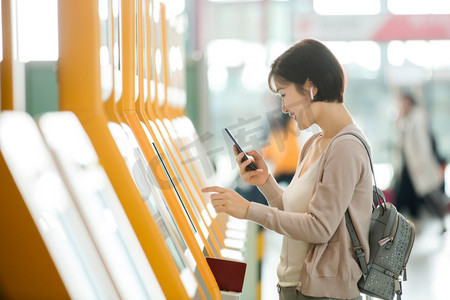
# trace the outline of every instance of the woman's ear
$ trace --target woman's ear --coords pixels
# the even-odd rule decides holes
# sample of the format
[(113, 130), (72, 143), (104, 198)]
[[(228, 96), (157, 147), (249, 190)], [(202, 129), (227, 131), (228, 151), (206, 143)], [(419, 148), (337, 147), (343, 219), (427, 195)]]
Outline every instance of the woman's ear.
[(314, 100), (315, 90), (316, 89), (315, 86), (312, 81), (308, 78), (307, 81), (307, 83), (310, 87), (309, 92), (310, 90), (310, 96), (311, 100)]

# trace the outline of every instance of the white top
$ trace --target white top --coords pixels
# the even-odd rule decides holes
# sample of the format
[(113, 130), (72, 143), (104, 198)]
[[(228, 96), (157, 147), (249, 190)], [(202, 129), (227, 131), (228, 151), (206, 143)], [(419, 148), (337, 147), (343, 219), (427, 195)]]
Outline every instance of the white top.
[[(429, 123), (427, 112), (417, 104), (398, 124), (399, 134), (396, 150), (397, 159), (395, 167), (396, 174), (400, 174), (403, 163), (406, 163), (415, 191), (420, 196), (424, 196), (438, 189), (444, 181), (439, 164), (433, 152), (432, 147), (428, 121)], [(400, 157), (404, 154), (404, 160)]]
[[(285, 190), (282, 196), (284, 211), (289, 212), (307, 212), (309, 204), (313, 194), (313, 189), (318, 173), (318, 167), (317, 167), (319, 159), (316, 159), (310, 167), (299, 177), (299, 174), (303, 168), (304, 160), (298, 165), (296, 172), (291, 182)], [(280, 262), (277, 268), (277, 274), (280, 286), (286, 287), (291, 286), (297, 286), (300, 277), (300, 273), (307, 253), (309, 249), (310, 244), (306, 242), (289, 238), (285, 236), (283, 236), (282, 250), (280, 256)]]

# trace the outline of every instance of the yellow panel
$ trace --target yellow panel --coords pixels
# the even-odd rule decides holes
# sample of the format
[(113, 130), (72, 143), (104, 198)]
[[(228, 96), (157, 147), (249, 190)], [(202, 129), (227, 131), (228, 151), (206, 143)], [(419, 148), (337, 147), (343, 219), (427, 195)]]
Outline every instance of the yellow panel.
[(100, 67), (100, 45), (99, 6), (97, 1), (85, 0), (66, 0), (58, 2), (59, 18), (59, 38), (60, 44), (58, 69), (60, 109), (73, 111), (77, 115), (91, 141), (125, 211), (166, 297), (170, 299), (187, 299), (188, 295), (179, 278), (175, 263), (172, 259), (157, 226), (154, 221), (141, 197), (122, 157), (111, 135), (107, 125), (107, 120), (101, 102)]
[[(204, 222), (207, 223), (212, 222), (210, 228), (208, 225), (208, 230), (212, 236), (211, 241), (216, 251), (220, 252), (220, 249), (224, 249), (223, 241), (223, 237), (220, 231), (215, 224), (214, 221), (206, 207), (204, 200), (202, 199), (203, 195), (193, 184), (192, 175), (187, 172), (185, 166), (181, 164), (182, 160), (181, 156), (174, 145), (173, 141), (161, 121), (164, 113), (163, 108), (167, 106), (168, 67), (166, 37), (166, 27), (165, 6), (161, 4), (161, 19), (159, 28), (155, 28), (160, 32), (154, 36), (161, 39), (156, 44), (160, 43), (160, 47), (164, 48), (163, 55), (164, 62), (162, 70), (163, 74), (157, 78), (160, 82), (163, 77), (164, 79), (164, 94), (165, 98), (154, 101), (153, 110), (153, 118), (150, 120), (155, 123), (159, 129), (155, 129), (164, 137), (162, 142), (167, 149), (171, 160), (174, 162), (174, 171), (178, 173), (185, 184), (186, 192), (191, 198), (196, 200), (194, 203), (195, 208), (200, 214)], [(157, 93), (157, 97), (159, 97), (159, 93)]]
[[(145, 47), (147, 58), (147, 69), (148, 71), (147, 78), (143, 78), (143, 72), (139, 72), (139, 95), (138, 100), (135, 105), (135, 111), (129, 110), (131, 103), (124, 104), (124, 109), (121, 113), (131, 127), (141, 147), (141, 149), (146, 159), (150, 163), (149, 165), (155, 177), (174, 216), (186, 241), (194, 256), (201, 274), (207, 286), (211, 296), (215, 299), (219, 297), (219, 290), (214, 278), (198, 246), (192, 231), (186, 219), (178, 202), (177, 197), (173, 189), (169, 186), (161, 166), (158, 162), (158, 160), (150, 142), (153, 141), (153, 137), (148, 135), (143, 128), (142, 124), (146, 125), (150, 127), (146, 113), (144, 103), (150, 96), (144, 99), (143, 87), (146, 83), (149, 96), (153, 89), (150, 82), (152, 70), (155, 66), (152, 63), (151, 57), (152, 49), (148, 45)], [(145, 8), (145, 27), (150, 30), (146, 30), (146, 41), (149, 42), (152, 35), (150, 31), (153, 28), (153, 19), (149, 17), (149, 10)], [(144, 67), (141, 63), (145, 60), (140, 58), (141, 71)], [(146, 0), (147, 8), (150, 4), (150, 1)], [(138, 53), (143, 57), (143, 52)], [(210, 254), (212, 250), (207, 250)]]
[[(0, 252), (0, 281), (1, 285), (0, 298), (5, 299), (24, 299), (35, 298), (58, 299), (69, 299), (68, 293), (51, 257), (20, 193), (0, 152), (0, 189), (1, 193), (0, 208)], [(12, 67), (13, 57), (12, 49), (11, 12), (11, 0), (2, 0), (2, 26), (3, 60), (1, 64), (1, 110), (10, 110), (14, 109), (13, 100), (13, 86), (12, 81), (13, 71)]]
[[(191, 156), (187, 150), (192, 147), (192, 144), (200, 140), (198, 135), (195, 130), (195, 128), (190, 119), (186, 116), (182, 116), (171, 120), (174, 129), (178, 134), (178, 139), (174, 140), (178, 147), (178, 149), (186, 149), (186, 159), (191, 160), (192, 168), (198, 170), (196, 173), (203, 185), (199, 185), (203, 187), (212, 185), (212, 183), (208, 182), (207, 175), (204, 170), (204, 166), (195, 166), (193, 162), (197, 163), (200, 155), (204, 154), (205, 156), (201, 158), (206, 160), (210, 164), (205, 148), (203, 148), (196, 151), (202, 150), (203, 152), (201, 154), (197, 154), (197, 157)], [(226, 224), (228, 220), (228, 215), (223, 213), (217, 214), (216, 219), (221, 232), (225, 232), (226, 228)], [(180, 131), (176, 128), (178, 127), (183, 128), (183, 132), (186, 131), (186, 134), (182, 135)], [(175, 124), (180, 123), (182, 124)], [(212, 172), (212, 166), (211, 169)]]
[[(225, 247), (223, 243), (224, 238), (221, 230), (206, 208), (207, 206), (204, 194), (200, 192), (200, 188), (192, 183), (194, 183), (194, 181), (191, 174), (186, 169), (185, 165), (182, 164), (183, 160), (181, 155), (176, 147), (174, 147), (174, 143), (167, 131), (162, 120), (164, 118), (162, 108), (167, 106), (167, 92), (168, 68), (166, 37), (166, 29), (165, 6), (161, 3), (161, 23), (160, 28), (155, 29), (161, 31), (163, 54), (163, 70), (165, 94), (166, 98), (162, 101), (159, 99), (155, 101), (153, 106), (154, 114), (154, 119), (150, 119), (157, 125), (158, 130), (163, 137), (163, 141), (159, 141), (169, 150), (170, 159), (175, 163), (175, 171), (180, 175), (189, 195), (192, 199), (196, 199), (195, 203), (195, 209), (200, 212), (202, 212), (206, 215), (201, 214), (204, 223), (209, 223), (205, 219), (211, 220), (211, 224), (208, 228), (211, 234), (211, 240), (214, 247), (218, 252)], [(158, 34), (156, 34), (156, 38), (158, 38)]]
[[(134, 139), (136, 138), (141, 146), (143, 141), (146, 142), (145, 146), (135, 151), (137, 156), (135, 159), (142, 164), (148, 165), (147, 161), (152, 161), (157, 163), (157, 159), (153, 152), (153, 160), (146, 160), (141, 155), (149, 151), (152, 152), (152, 147), (145, 133), (136, 113), (134, 101), (137, 81), (136, 82), (135, 67), (138, 66), (139, 70), (138, 74), (140, 82), (143, 82), (143, 49), (142, 33), (140, 29), (138, 32), (139, 40), (135, 39), (136, 33), (136, 29), (134, 25), (137, 24), (138, 28), (142, 28), (142, 17), (141, 13), (137, 14), (139, 17), (136, 24), (135, 13), (135, 7), (133, 1), (122, 1), (122, 8), (121, 30), (122, 34), (122, 67), (121, 71), (122, 81), (122, 94), (117, 105), (111, 105), (112, 98), (105, 105), (112, 108), (111, 112), (118, 117), (117, 125), (133, 129), (129, 138)], [(138, 54), (139, 57), (137, 66), (135, 63), (135, 57), (136, 53), (135, 48), (137, 42)], [(139, 95), (144, 94), (143, 84), (139, 84)], [(138, 1), (138, 9), (141, 10), (142, 2)], [(181, 211), (181, 218), (187, 224), (187, 222)], [(171, 200), (177, 206), (176, 200)], [(141, 171), (145, 173), (145, 166)], [(202, 294), (202, 289), (197, 291)], [(186, 224), (186, 228), (189, 230), (188, 225)]]
[(0, 189), (1, 193), (0, 210), (0, 251), (0, 280), (1, 286), (0, 295), (0, 299), (69, 299), (69, 296), (52, 259), (33, 220), (23, 199), (10, 173), (2, 155), (0, 153)]
[[(191, 202), (192, 199), (184, 189), (184, 183), (178, 180), (179, 176), (175, 176), (174, 169), (170, 166), (172, 165), (171, 158), (166, 156), (166, 151), (160, 151), (164, 150), (166, 146), (156, 125), (152, 120), (153, 110), (146, 110), (147, 114), (142, 120), (147, 127), (147, 129), (151, 135), (151, 138), (158, 148), (171, 176), (175, 183), (188, 211), (190, 216), (195, 216), (191, 219), (195, 222), (196, 227), (202, 229), (203, 234), (202, 239), (204, 239), (205, 246), (210, 256), (220, 257), (219, 247), (215, 241), (210, 239), (209, 242), (205, 240), (206, 235), (212, 236), (208, 228), (203, 225), (204, 221), (201, 216)], [(165, 93), (163, 85), (160, 85), (160, 90), (158, 91), (153, 84), (149, 90), (156, 90), (155, 94), (163, 95)], [(163, 64), (162, 59), (159, 63), (156, 59), (154, 65)], [(157, 82), (158, 77), (155, 75), (153, 83)], [(160, 3), (154, 3), (156, 8), (160, 7)], [(156, 34), (153, 27), (153, 34), (154, 40)], [(155, 14), (160, 10), (154, 8)], [(157, 19), (162, 19), (159, 15)], [(212, 245), (208, 245), (210, 241)]]
[[(135, 85), (133, 81), (127, 81), (123, 80), (123, 96), (119, 102), (118, 108), (119, 118), (130, 126), (136, 138), (141, 146), (141, 149), (147, 161), (151, 162), (150, 166), (160, 186), (163, 186), (162, 190), (175, 217), (185, 237), (190, 239), (189, 242), (193, 253), (198, 261), (199, 258), (204, 259), (195, 241), (193, 234), (179, 205), (173, 190), (168, 186), (168, 182), (164, 180), (165, 176), (159, 164), (149, 139), (136, 112), (134, 105), (134, 97), (133, 89)], [(124, 49), (123, 54), (123, 77), (126, 78), (130, 74), (134, 74), (131, 68), (134, 64), (132, 55), (135, 51), (127, 53)], [(123, 39), (124, 43), (128, 43), (130, 45), (134, 45), (134, 34), (127, 34), (130, 28), (122, 30), (124, 35)], [(199, 270), (206, 276), (212, 277), (212, 275), (204, 262), (200, 260), (199, 265)], [(143, 75), (140, 71), (139, 76), (140, 83), (139, 86), (140, 95), (143, 95)], [(210, 290), (218, 289), (217, 284), (211, 279)], [(124, 19), (122, 24), (134, 24), (134, 21), (128, 21)], [(142, 71), (143, 65), (141, 59), (139, 64)], [(138, 52), (142, 57), (142, 50)], [(217, 292), (212, 291), (212, 295)], [(158, 172), (157, 167), (160, 167)], [(207, 241), (205, 239), (203, 243)]]
[[(175, 146), (174, 156), (182, 157), (181, 152), (182, 147), (179, 142), (177, 136), (172, 134), (171, 122), (178, 117), (182, 117), (188, 123), (187, 126), (192, 125), (190, 121), (184, 114), (185, 97), (184, 82), (184, 70), (178, 66), (171, 68), (171, 62), (166, 52), (165, 54), (166, 65), (164, 65), (164, 77), (169, 81), (165, 81), (166, 91), (167, 89), (166, 98), (161, 106), (161, 101), (155, 103), (154, 110), (163, 123), (166, 131), (170, 134), (171, 144)], [(177, 17), (172, 16), (168, 23), (165, 19), (162, 19), (163, 35), (163, 44), (166, 51), (173, 51), (177, 48), (182, 47), (182, 33), (179, 32)], [(191, 165), (190, 160), (185, 158), (185, 166), (189, 171), (189, 176), (192, 181), (196, 183), (196, 192), (202, 199), (205, 206), (211, 203), (208, 197), (203, 197), (203, 194), (199, 192), (200, 187), (207, 186), (201, 172), (195, 166)], [(219, 232), (219, 241), (223, 241), (223, 234), (225, 230), (225, 223), (228, 218), (225, 214), (220, 214), (219, 218), (214, 212), (208, 211), (211, 217), (214, 216), (217, 218), (217, 224), (212, 225), (215, 231)], [(194, 128), (193, 136), (194, 140), (198, 137)], [(175, 55), (181, 55), (178, 51), (174, 51)], [(175, 58), (175, 61), (182, 58)]]
[(201, 213), (203, 220), (206, 224), (210, 223), (209, 228), (208, 228), (213, 235), (215, 239), (212, 239), (215, 246), (218, 251), (224, 248), (223, 241), (224, 239), (222, 234), (207, 208), (206, 202), (204, 198), (205, 194), (200, 193), (200, 188), (196, 185), (191, 173), (187, 169), (184, 161), (178, 150), (174, 145), (174, 143), (165, 126), (160, 119), (156, 119), (154, 123), (158, 125), (158, 129), (163, 136), (163, 140), (168, 150), (172, 160), (178, 173), (181, 177), (191, 198), (194, 199), (195, 208)]
[(13, 47), (12, 34), (12, 30), (11, 4), (11, 0), (1, 0), (2, 22), (2, 31), (3, 53), (3, 59), (1, 63), (1, 110), (11, 110), (14, 108), (13, 101), (13, 55), (12, 51)]

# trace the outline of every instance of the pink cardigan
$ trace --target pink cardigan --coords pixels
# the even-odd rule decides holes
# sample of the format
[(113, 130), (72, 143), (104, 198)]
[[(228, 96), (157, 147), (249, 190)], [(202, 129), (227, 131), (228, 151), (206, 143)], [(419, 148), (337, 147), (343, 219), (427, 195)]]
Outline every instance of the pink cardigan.
[[(316, 297), (329, 297), (343, 299), (351, 299), (360, 295), (357, 285), (362, 273), (356, 259), (351, 240), (345, 222), (344, 213), (348, 209), (360, 241), (364, 249), (367, 262), (369, 257), (368, 239), (371, 211), (372, 195), (372, 178), (368, 156), (364, 147), (358, 139), (351, 135), (345, 135), (334, 140), (319, 159), (319, 173), (307, 214), (283, 211), (282, 195), (283, 191), (271, 175), (265, 184), (259, 187), (269, 203), (270, 207), (252, 202), (248, 210), (247, 219), (258, 223), (267, 228), (293, 239), (302, 240), (313, 244), (305, 259), (297, 287), (304, 295)], [(300, 160), (304, 158), (312, 142), (318, 137), (318, 133), (307, 141), (300, 156)], [(352, 124), (342, 129), (339, 134), (352, 131), (364, 136), (356, 125)]]

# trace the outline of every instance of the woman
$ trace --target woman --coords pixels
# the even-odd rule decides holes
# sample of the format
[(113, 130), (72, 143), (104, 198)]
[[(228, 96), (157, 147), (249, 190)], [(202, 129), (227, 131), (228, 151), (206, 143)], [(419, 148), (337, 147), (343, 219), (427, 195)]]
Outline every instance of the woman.
[[(362, 273), (354, 255), (353, 246), (345, 223), (344, 214), (348, 210), (364, 250), (367, 262), (369, 254), (368, 240), (372, 195), (372, 180), (368, 155), (363, 145), (356, 137), (349, 135), (337, 137), (340, 133), (349, 132), (362, 133), (353, 121), (343, 102), (344, 86), (344, 76), (342, 67), (332, 53), (320, 41), (305, 39), (295, 44), (273, 62), (269, 76), (269, 88), (281, 96), (283, 113), (288, 114), (296, 120), (300, 130), (304, 130), (316, 123), (323, 131), (312, 136), (305, 144), (301, 152), (298, 166), (294, 177), (288, 187), (283, 191), (268, 172), (267, 166), (261, 155), (254, 150), (247, 152), (253, 158), (242, 162), (243, 154), (235, 152), (242, 180), (248, 183), (258, 186), (268, 201), (271, 207), (249, 202), (232, 190), (219, 187), (205, 187), (202, 192), (211, 192), (211, 201), (217, 212), (224, 212), (238, 218), (246, 218), (283, 235), (283, 242), (278, 269), (277, 267), (279, 299), (361, 299), (357, 285)], [(246, 167), (251, 161), (259, 168), (254, 171), (246, 171)]]
[[(397, 125), (398, 137), (395, 149), (396, 159), (395, 169), (396, 181), (394, 190), (395, 192), (395, 199), (398, 211), (407, 212), (413, 218), (418, 218), (421, 204), (427, 203), (433, 212), (441, 219), (442, 227), (442, 232), (446, 232), (445, 222), (444, 218), (446, 213), (445, 194), (443, 193), (444, 177), (439, 160), (437, 152), (433, 144), (434, 140), (431, 134), (428, 114), (424, 107), (417, 103), (413, 96), (406, 93), (402, 93), (399, 98), (399, 116), (396, 125)], [(441, 202), (439, 197), (443, 197)]]

